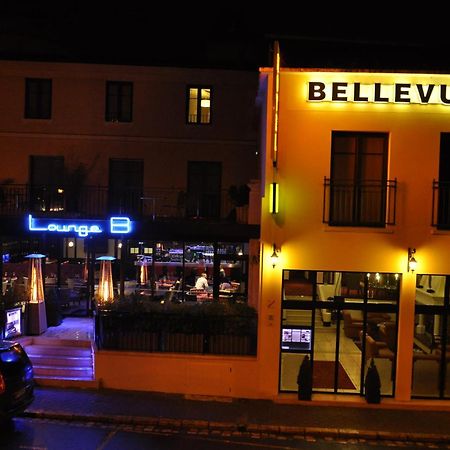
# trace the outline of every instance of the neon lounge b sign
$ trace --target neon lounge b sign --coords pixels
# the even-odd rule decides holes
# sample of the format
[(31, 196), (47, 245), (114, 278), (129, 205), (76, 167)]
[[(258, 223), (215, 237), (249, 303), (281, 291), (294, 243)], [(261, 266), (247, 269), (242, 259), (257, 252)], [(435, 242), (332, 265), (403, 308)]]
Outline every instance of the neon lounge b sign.
[(129, 234), (132, 230), (132, 223), (129, 217), (112, 217), (107, 220), (83, 220), (79, 221), (70, 219), (38, 218), (34, 218), (29, 213), (27, 222), (29, 231), (36, 231), (54, 233), (71, 234), (75, 234), (81, 237), (86, 237), (90, 235), (107, 234)]

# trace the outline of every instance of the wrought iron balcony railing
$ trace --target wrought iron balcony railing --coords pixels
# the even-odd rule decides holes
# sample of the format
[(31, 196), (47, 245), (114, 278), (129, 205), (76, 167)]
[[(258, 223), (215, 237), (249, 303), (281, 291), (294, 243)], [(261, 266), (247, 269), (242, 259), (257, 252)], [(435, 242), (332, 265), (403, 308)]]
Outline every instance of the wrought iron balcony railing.
[(0, 216), (17, 216), (31, 212), (45, 214), (54, 214), (71, 216), (96, 217), (103, 217), (113, 214), (125, 214), (131, 217), (170, 218), (197, 218), (222, 219), (229, 218), (234, 207), (226, 190), (215, 193), (191, 193), (175, 189), (166, 188), (124, 189), (113, 189), (101, 186), (67, 186), (61, 187), (48, 185), (38, 186), (11, 184), (0, 187)]
[(394, 225), (396, 218), (396, 193), (397, 183), (396, 179), (383, 181), (375, 180), (365, 180), (364, 182), (356, 183), (341, 181), (336, 181), (325, 177), (324, 182), (323, 217), (323, 222), (333, 226), (383, 227), (387, 225)]

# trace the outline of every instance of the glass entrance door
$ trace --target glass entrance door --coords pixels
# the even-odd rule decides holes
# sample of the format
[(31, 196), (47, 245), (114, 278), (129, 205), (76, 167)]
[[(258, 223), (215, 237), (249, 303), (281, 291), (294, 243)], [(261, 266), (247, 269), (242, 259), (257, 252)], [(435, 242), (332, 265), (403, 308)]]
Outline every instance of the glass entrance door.
[(283, 275), (283, 289), (279, 391), (297, 391), (297, 375), (302, 361), (307, 354), (312, 362), (313, 392), (363, 395), (365, 374), (372, 358), (379, 368), (382, 384), (381, 391), (383, 395), (393, 395), (394, 391), (399, 277), (394, 274), (374, 274), (358, 272), (330, 272), (291, 270), (284, 270)]

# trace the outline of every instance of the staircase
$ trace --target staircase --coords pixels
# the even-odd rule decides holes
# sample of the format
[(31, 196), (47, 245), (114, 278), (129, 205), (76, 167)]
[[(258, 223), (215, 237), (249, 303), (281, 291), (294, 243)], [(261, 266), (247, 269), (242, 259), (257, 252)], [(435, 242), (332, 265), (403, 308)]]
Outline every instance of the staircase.
[(35, 380), (37, 385), (42, 386), (73, 387), (98, 388), (100, 383), (95, 379), (94, 370), (94, 359), (92, 345), (90, 341), (86, 340), (75, 340), (51, 338), (39, 337), (27, 337), (20, 340), (33, 365)]

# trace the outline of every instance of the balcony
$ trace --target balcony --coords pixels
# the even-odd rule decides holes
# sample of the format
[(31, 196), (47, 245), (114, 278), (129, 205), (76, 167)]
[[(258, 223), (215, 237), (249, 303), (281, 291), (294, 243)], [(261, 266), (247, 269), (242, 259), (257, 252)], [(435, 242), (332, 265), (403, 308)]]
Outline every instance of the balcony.
[(136, 219), (145, 218), (152, 220), (175, 219), (208, 219), (218, 221), (237, 221), (234, 206), (229, 197), (227, 191), (223, 190), (219, 193), (201, 193), (192, 194), (176, 189), (162, 188), (126, 189), (112, 189), (102, 186), (67, 186), (63, 188), (55, 186), (36, 186), (12, 184), (0, 187), (0, 216), (21, 216), (30, 212), (41, 215), (54, 215), (71, 217), (100, 218), (115, 214), (126, 215)]
[(395, 225), (396, 215), (396, 198), (397, 180), (392, 180), (379, 181), (365, 180), (364, 182), (354, 183), (342, 181), (335, 181), (325, 177), (324, 179), (323, 222), (333, 226), (372, 227), (384, 227), (387, 225)]

